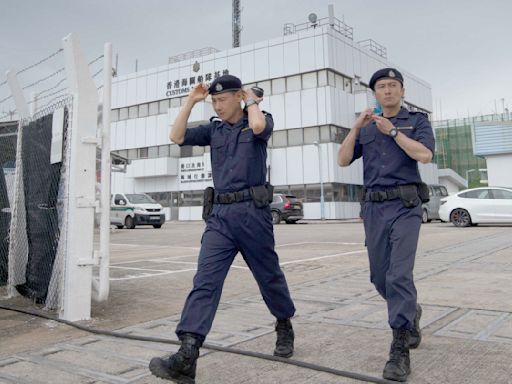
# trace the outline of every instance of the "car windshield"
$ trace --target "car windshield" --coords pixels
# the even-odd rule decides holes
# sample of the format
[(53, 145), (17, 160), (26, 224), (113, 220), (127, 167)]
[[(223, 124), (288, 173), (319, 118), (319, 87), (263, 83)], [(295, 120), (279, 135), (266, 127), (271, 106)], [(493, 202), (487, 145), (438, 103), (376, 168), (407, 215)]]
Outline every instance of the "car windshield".
[(126, 194), (126, 196), (129, 201), (130, 202), (134, 204), (157, 204), (155, 203), (157, 202), (147, 195), (143, 194)]

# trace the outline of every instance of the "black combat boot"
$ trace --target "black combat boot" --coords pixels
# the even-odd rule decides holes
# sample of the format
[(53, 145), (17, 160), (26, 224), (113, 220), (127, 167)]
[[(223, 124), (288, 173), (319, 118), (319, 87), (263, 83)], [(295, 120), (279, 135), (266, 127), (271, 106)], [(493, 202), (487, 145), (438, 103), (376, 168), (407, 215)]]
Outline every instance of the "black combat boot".
[(277, 333), (277, 337), (276, 346), (274, 352), (274, 356), (289, 358), (293, 355), (294, 345), (294, 333), (292, 325), (290, 319), (286, 319), (284, 320), (277, 320), (276, 324), (275, 329)]
[(420, 326), (420, 321), (422, 313), (422, 309), (420, 305), (421, 304), (417, 304), (417, 310), (416, 315), (414, 321), (414, 326), (410, 333), (409, 347), (410, 349), (414, 349), (418, 347), (420, 345), (422, 338)]
[(385, 366), (383, 373), (385, 379), (402, 382), (405, 382), (411, 371), (410, 369), (409, 346), (409, 330), (401, 329), (393, 329), (393, 340), (391, 346), (389, 359)]
[(203, 342), (193, 334), (189, 333), (185, 333), (179, 336), (182, 343), (178, 352), (168, 358), (162, 358), (156, 357), (150, 360), (149, 368), (152, 374), (160, 378), (170, 380), (180, 384), (195, 384), (196, 368), (199, 355), (199, 349)]

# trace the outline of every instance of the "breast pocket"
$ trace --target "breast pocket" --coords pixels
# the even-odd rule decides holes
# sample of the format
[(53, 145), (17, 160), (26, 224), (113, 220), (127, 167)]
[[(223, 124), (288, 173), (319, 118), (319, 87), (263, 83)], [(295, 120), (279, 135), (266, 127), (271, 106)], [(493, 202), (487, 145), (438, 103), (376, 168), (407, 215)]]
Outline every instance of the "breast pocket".
[(211, 152), (212, 164), (216, 165), (220, 165), (221, 164), (225, 161), (226, 155), (226, 144), (223, 138), (215, 138), (217, 139), (212, 139), (211, 146)]
[(250, 131), (246, 131), (241, 133), (238, 141), (239, 148), (238, 152), (242, 158), (254, 158), (256, 155), (256, 148), (255, 138), (251, 129)]
[(366, 135), (361, 135), (359, 139), (360, 144), (364, 146), (367, 145), (369, 145), (375, 141), (376, 135), (374, 134), (370, 134)]

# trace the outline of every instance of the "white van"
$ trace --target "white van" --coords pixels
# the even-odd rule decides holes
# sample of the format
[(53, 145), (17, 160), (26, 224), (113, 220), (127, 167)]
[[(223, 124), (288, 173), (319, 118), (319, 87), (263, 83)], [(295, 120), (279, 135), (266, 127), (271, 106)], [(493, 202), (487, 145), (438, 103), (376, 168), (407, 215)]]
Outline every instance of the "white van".
[(112, 197), (110, 221), (112, 225), (116, 225), (120, 229), (124, 227), (131, 229), (138, 225), (151, 225), (155, 228), (160, 228), (165, 221), (165, 215), (162, 206), (146, 194), (129, 194), (117, 193)]

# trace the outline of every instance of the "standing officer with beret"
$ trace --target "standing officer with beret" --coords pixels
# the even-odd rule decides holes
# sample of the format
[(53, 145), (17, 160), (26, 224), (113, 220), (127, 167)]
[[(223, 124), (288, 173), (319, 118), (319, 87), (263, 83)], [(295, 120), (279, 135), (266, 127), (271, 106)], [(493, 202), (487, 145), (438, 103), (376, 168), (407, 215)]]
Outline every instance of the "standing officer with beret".
[(432, 128), (425, 113), (412, 112), (401, 106), (401, 100), (404, 95), (403, 77), (397, 69), (385, 68), (376, 72), (372, 77), (369, 84), (382, 108), (382, 114), (376, 115), (371, 108), (360, 114), (349, 134), (341, 145), (338, 155), (339, 166), (348, 166), (359, 157), (363, 158), (365, 192), (362, 211), (370, 266), (371, 280), (379, 293), (387, 301), (389, 326), (394, 330), (389, 359), (383, 371), (383, 378), (398, 381), (405, 381), (410, 373), (409, 349), (419, 347), (421, 336), (419, 323), (422, 311), (417, 301), (417, 294), (413, 279), (413, 270), (421, 222), (422, 209), (421, 202), (428, 200), (428, 192), (421, 180), (417, 162), (428, 163), (432, 160), (435, 144)]
[[(180, 350), (168, 359), (153, 358), (149, 366), (152, 373), (159, 377), (181, 383), (194, 383), (199, 349), (210, 330), (220, 300), (223, 283), (236, 254), (240, 252), (257, 282), (265, 303), (276, 319), (277, 340), (274, 355), (288, 358), (293, 355), (294, 335), (290, 318), (295, 314), (295, 308), (276, 254), (271, 213), (269, 203), (272, 199), (272, 188), (266, 182), (267, 143), (273, 131), (273, 120), (271, 115), (260, 110), (258, 103), (263, 99), (255, 95), (252, 89), (242, 90), (241, 80), (232, 75), (224, 75), (213, 81), (209, 88), (202, 82), (191, 91), (170, 132), (170, 139), (180, 145), (211, 146), (212, 173), (215, 190), (207, 188), (205, 192), (205, 210), (202, 217), (207, 221), (199, 256), (197, 272), (194, 278), (194, 286), (187, 299), (176, 332), (181, 342)], [(212, 95), (213, 107), (219, 118), (212, 118), (209, 124), (187, 129), (187, 122), (194, 104), (207, 98), (208, 94)], [(240, 107), (243, 99), (245, 110)]]

